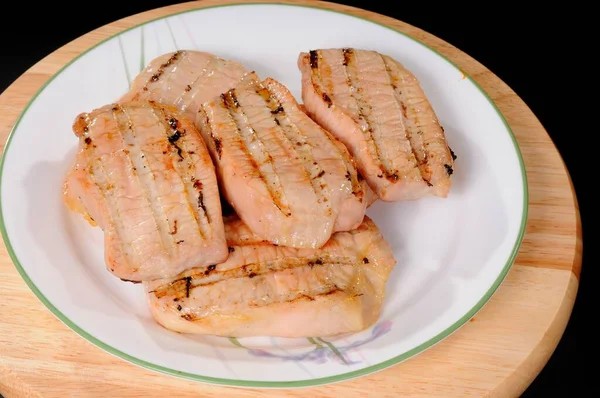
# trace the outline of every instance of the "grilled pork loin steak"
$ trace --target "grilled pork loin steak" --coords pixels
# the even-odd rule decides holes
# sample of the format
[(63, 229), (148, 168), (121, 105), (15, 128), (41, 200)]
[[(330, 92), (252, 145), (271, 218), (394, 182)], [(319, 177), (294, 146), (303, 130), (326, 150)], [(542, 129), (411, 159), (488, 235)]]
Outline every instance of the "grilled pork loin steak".
[(454, 169), (454, 155), (447, 144), (445, 134), (428, 99), (415, 76), (397, 61), (386, 55), (373, 51), (349, 48), (315, 50), (301, 53), (298, 60), (298, 66), (302, 74), (302, 98), (308, 114), (345, 144), (356, 161), (359, 170), (377, 196), (384, 201), (413, 200), (430, 194), (447, 198), (451, 185), (451, 175)]
[(159, 103), (176, 107), (182, 115), (192, 121), (201, 104), (215, 97), (232, 88), (246, 75), (251, 72), (238, 62), (224, 59), (207, 52), (187, 50), (182, 50), (161, 55), (150, 62), (140, 74), (136, 76), (129, 91), (121, 98), (119, 102), (128, 102), (134, 100), (152, 100)]
[(69, 172), (65, 183), (64, 199), (72, 210), (85, 214), (90, 221), (102, 229), (105, 237), (105, 259), (107, 267), (114, 275), (122, 279), (137, 282), (174, 276), (191, 267), (200, 268), (224, 261), (228, 254), (217, 181), (214, 167), (204, 141), (193, 124), (172, 108), (151, 102), (144, 101), (108, 105), (76, 117), (73, 129), (80, 142), (75, 164)]
[(333, 232), (354, 229), (361, 224), (366, 210), (365, 183), (359, 179), (355, 165), (346, 147), (306, 115), (286, 87), (271, 78), (262, 81), (253, 72), (233, 89), (204, 104), (198, 114), (196, 123), (207, 144), (215, 164), (222, 192), (237, 213), (253, 232), (272, 243), (299, 248), (317, 248), (325, 244)]
[(230, 254), (225, 262), (208, 268), (189, 270), (172, 279), (148, 282), (145, 286), (151, 311), (156, 321), (166, 328), (175, 332), (239, 337), (262, 336), (299, 337), (327, 336), (360, 331), (372, 325), (379, 318), (389, 276), (396, 263), (392, 250), (373, 221), (366, 217), (356, 230), (335, 233), (321, 249), (301, 249), (271, 245), (255, 234), (239, 219), (228, 221), (225, 227)]

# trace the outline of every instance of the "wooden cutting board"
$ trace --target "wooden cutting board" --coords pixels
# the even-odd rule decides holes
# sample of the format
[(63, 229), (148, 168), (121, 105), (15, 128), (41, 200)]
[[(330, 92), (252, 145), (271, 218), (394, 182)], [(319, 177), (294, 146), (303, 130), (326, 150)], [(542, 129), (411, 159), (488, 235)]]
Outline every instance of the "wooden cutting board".
[[(419, 29), (388, 17), (347, 6), (313, 1), (300, 0), (276, 2), (305, 4), (345, 12), (389, 26), (431, 46), (457, 64), (487, 92), (507, 119), (516, 136), (524, 157), (529, 186), (529, 215), (525, 237), (515, 264), (498, 291), (484, 308), (462, 328), (438, 345), (398, 365), (368, 376), (328, 386), (296, 390), (251, 390), (208, 385), (178, 379), (138, 367), (104, 352), (69, 329), (50, 313), (26, 286), (11, 261), (4, 246), (0, 246), (0, 392), (7, 398), (26, 396), (96, 396), (100, 397), (199, 396), (214, 397), (303, 396), (307, 394), (324, 397), (403, 396), (491, 396), (514, 397), (523, 392), (546, 363), (561, 337), (570, 315), (578, 287), (582, 246), (579, 212), (571, 181), (560, 157), (544, 128), (523, 101), (505, 84), (482, 65), (451, 45)], [(30, 69), (0, 96), (0, 141), (4, 143), (17, 118), (36, 91), (60, 68), (82, 52), (102, 40), (134, 25), (175, 12), (221, 4), (244, 3), (239, 0), (207, 0), (171, 6), (142, 13), (104, 26), (70, 43), (51, 54)]]

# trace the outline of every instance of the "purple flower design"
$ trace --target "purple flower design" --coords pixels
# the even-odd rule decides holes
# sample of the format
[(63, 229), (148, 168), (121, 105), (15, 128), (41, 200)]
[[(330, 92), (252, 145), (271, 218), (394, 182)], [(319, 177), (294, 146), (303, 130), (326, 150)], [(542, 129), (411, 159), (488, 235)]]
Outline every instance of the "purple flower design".
[(373, 328), (370, 336), (364, 339), (355, 341), (345, 346), (334, 346), (332, 343), (321, 338), (308, 338), (309, 342), (315, 345), (315, 348), (306, 352), (294, 354), (280, 353), (276, 353), (261, 349), (254, 349), (245, 347), (235, 339), (230, 339), (231, 342), (238, 347), (245, 348), (249, 354), (258, 357), (279, 359), (285, 361), (306, 361), (318, 364), (323, 364), (331, 360), (347, 365), (353, 365), (361, 363), (362, 361), (352, 360), (347, 356), (347, 352), (370, 342), (386, 334), (391, 330), (392, 322), (388, 320), (380, 323)]

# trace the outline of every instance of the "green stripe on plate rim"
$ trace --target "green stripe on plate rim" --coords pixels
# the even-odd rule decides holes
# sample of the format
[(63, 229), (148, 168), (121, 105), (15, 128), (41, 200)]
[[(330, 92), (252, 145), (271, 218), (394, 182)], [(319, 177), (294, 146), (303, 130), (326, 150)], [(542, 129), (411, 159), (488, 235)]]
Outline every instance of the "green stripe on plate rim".
[[(513, 131), (497, 106), (479, 84), (445, 56), (433, 48), (404, 33), (386, 25), (340, 11), (323, 8), (317, 6), (256, 1), (242, 4), (228, 4), (197, 8), (174, 13), (143, 22), (106, 38), (71, 60), (52, 76), (34, 95), (16, 121), (8, 137), (0, 164), (0, 230), (9, 254), (19, 273), (27, 285), (44, 305), (62, 322), (85, 339), (102, 349), (118, 357), (145, 368), (186, 379), (213, 384), (238, 387), (275, 388), (309, 387), (338, 382), (373, 373), (399, 363), (437, 344), (456, 331), (483, 308), (504, 280), (515, 260), (523, 240), (528, 213), (528, 188), (525, 165), (519, 146)], [(418, 346), (393, 358), (365, 368), (337, 375), (320, 378), (294, 381), (264, 381), (228, 379), (211, 377), (179, 371), (151, 363), (129, 355), (106, 344), (79, 327), (56, 308), (41, 292), (31, 280), (17, 258), (12, 246), (5, 226), (1, 199), (5, 157), (13, 137), (21, 120), (40, 93), (61, 73), (74, 62), (102, 44), (128, 31), (139, 28), (150, 23), (175, 16), (205, 9), (244, 6), (250, 5), (273, 5), (316, 9), (344, 15), (378, 25), (402, 35), (432, 51), (445, 60), (459, 72), (464, 74), (469, 81), (476, 86), (494, 109), (502, 121), (512, 140), (518, 158), (521, 171), (523, 194), (523, 210), (519, 234), (508, 259), (500, 274), (486, 293), (467, 313), (442, 332)]]

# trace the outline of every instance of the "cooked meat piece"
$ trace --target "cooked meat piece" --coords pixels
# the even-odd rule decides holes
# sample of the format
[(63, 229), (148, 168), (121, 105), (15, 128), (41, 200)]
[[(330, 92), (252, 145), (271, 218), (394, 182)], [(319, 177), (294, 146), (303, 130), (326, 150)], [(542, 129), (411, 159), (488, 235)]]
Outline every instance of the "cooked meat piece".
[(447, 144), (445, 134), (424, 92), (415, 76), (397, 61), (386, 55), (373, 51), (349, 48), (316, 50), (299, 54), (298, 65), (302, 75), (302, 98), (308, 114), (345, 144), (356, 161), (359, 170), (378, 197), (385, 201), (413, 200), (430, 194), (447, 198), (451, 185), (451, 175), (454, 169), (453, 155)]
[(162, 104), (174, 106), (189, 120), (194, 121), (196, 113), (202, 103), (209, 100), (234, 87), (250, 71), (238, 62), (224, 59), (210, 53), (198, 51), (182, 50), (161, 55), (150, 62), (142, 72), (134, 79), (130, 91), (121, 98), (120, 102), (128, 102), (134, 100), (152, 100)]
[(240, 337), (260, 336), (301, 337), (327, 336), (361, 331), (378, 320), (386, 292), (386, 283), (396, 262), (391, 249), (372, 220), (365, 216), (363, 223), (353, 231), (335, 233), (324, 247), (317, 249), (299, 249), (272, 245), (265, 242), (238, 219), (226, 223), (226, 233), (230, 254), (226, 262), (207, 269), (189, 270), (170, 280), (154, 281), (145, 284), (151, 312), (158, 323), (175, 332)]
[(174, 276), (191, 267), (204, 267), (225, 260), (228, 254), (215, 169), (203, 140), (194, 125), (174, 109), (149, 102), (129, 103), (108, 105), (77, 117), (73, 129), (80, 142), (75, 164), (69, 172), (65, 184), (64, 199), (72, 210), (83, 213), (103, 230), (105, 238), (105, 257), (107, 268), (116, 276), (125, 280), (137, 282)]
[(287, 88), (271, 78), (261, 81), (256, 74), (250, 74), (234, 89), (204, 104), (195, 121), (207, 144), (216, 167), (222, 192), (237, 213), (253, 232), (272, 243), (299, 248), (317, 248), (325, 244), (333, 232), (355, 229), (362, 221), (366, 209), (365, 182), (359, 180), (355, 165), (346, 147), (304, 113)]

